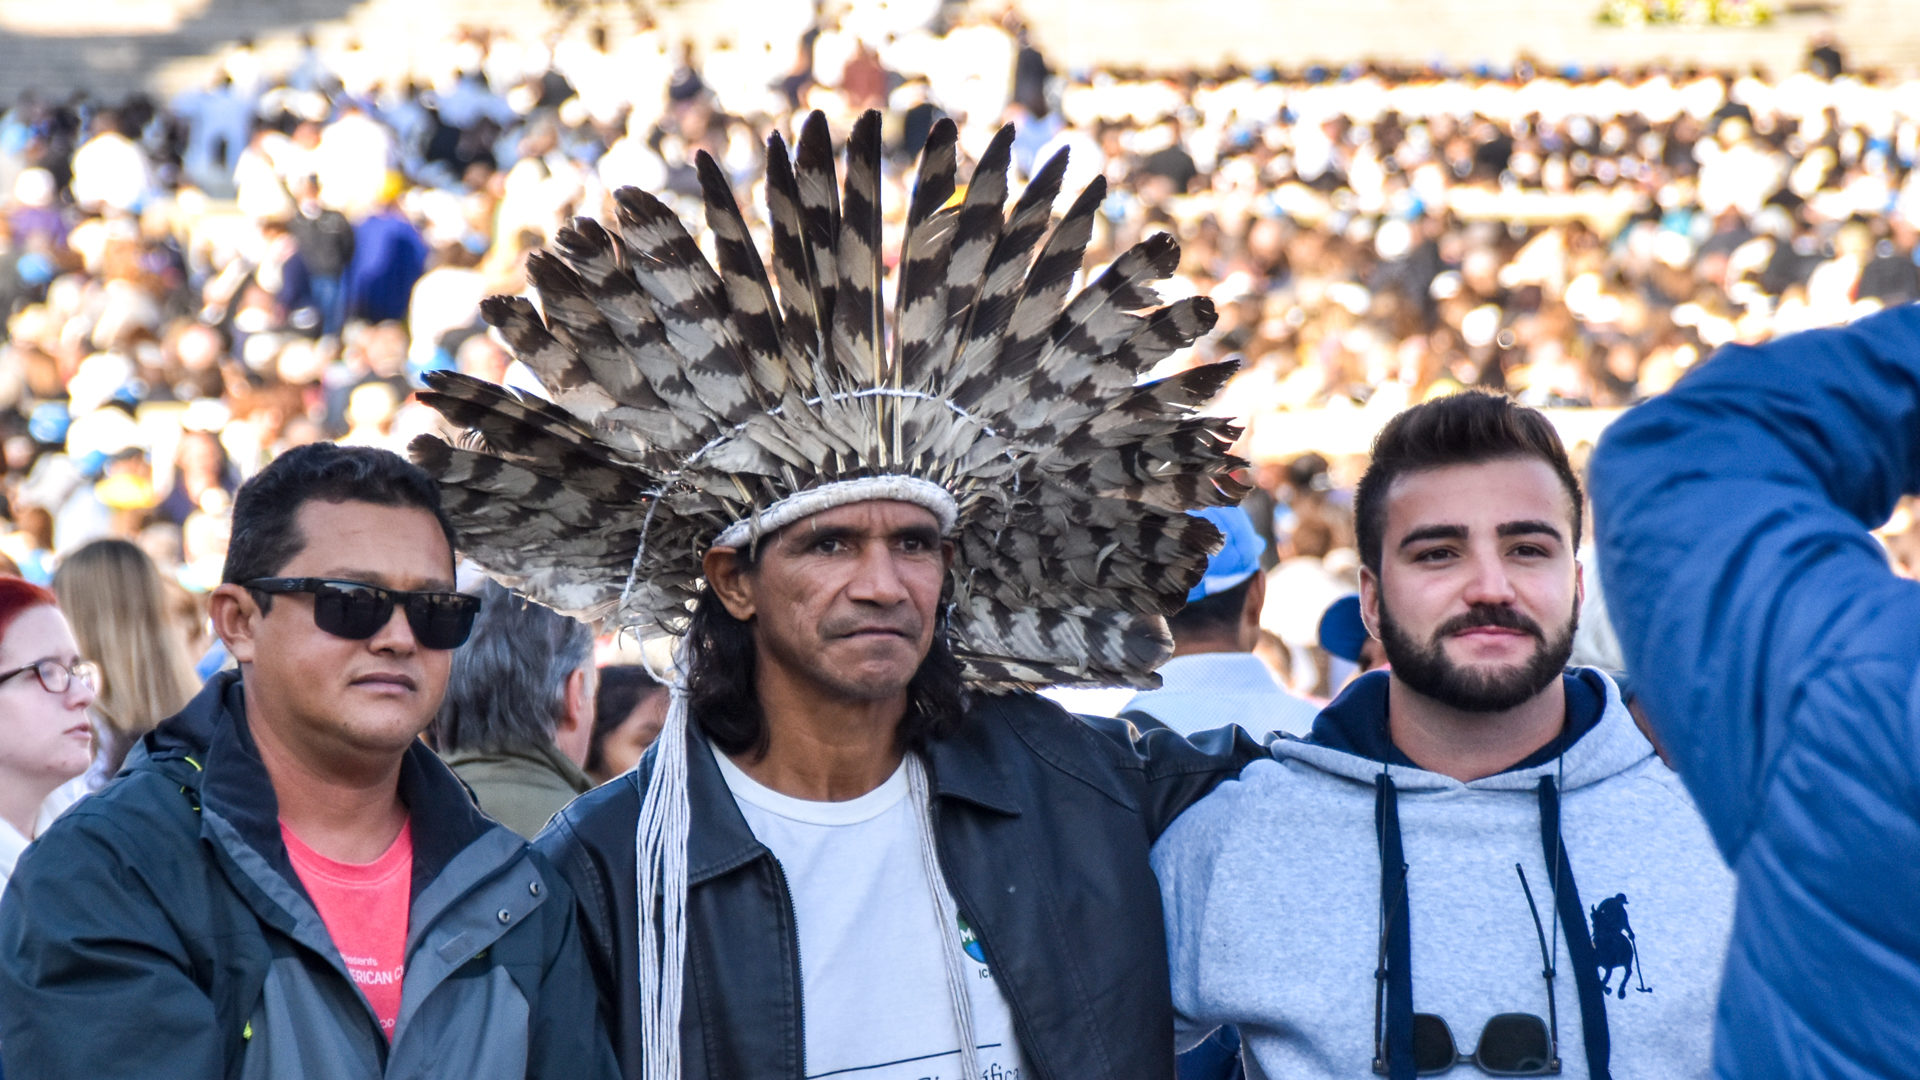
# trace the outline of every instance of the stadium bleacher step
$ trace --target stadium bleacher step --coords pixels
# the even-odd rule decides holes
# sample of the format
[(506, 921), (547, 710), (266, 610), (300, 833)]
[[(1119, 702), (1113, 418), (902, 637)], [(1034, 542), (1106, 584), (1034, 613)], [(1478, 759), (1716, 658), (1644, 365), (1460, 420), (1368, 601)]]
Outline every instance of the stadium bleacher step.
[[(1180, 18), (1168, 18), (1169, 0), (1021, 0), (1038, 43), (1064, 68), (1094, 64), (1213, 67), (1230, 57), (1247, 64), (1375, 57), (1407, 62), (1503, 63), (1524, 49), (1548, 62), (1630, 66), (1663, 58), (1712, 66), (1764, 64), (1778, 76), (1799, 67), (1810, 34), (1831, 28), (1856, 64), (1905, 66), (1920, 54), (1920, 19), (1913, 18), (1914, 0), (1837, 0), (1823, 4), (1776, 4), (1773, 24), (1755, 29), (1713, 27), (1625, 28), (1596, 26), (1601, 0), (1351, 0), (1333, 5), (1232, 0), (1180, 0)], [(235, 39), (254, 38), (270, 69), (291, 62), (299, 32), (314, 29), (324, 43), (353, 38), (403, 51), (434, 46), (456, 25), (504, 27), (525, 38), (541, 39), (561, 21), (548, 0), (9, 0), (0, 0), (0, 103), (28, 89), (53, 97), (81, 88), (111, 99), (142, 88), (167, 94), (202, 81)], [(670, 32), (710, 39), (753, 24), (759, 5), (804, 5), (807, 0), (643, 0)], [(597, 0), (573, 30), (602, 19), (617, 35), (632, 25), (633, 6), (625, 0)]]

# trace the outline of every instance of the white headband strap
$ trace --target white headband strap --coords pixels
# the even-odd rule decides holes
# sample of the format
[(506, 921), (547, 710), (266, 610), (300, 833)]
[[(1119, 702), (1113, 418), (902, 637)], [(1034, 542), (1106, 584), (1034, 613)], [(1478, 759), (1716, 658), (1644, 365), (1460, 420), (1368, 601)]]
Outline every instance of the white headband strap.
[(864, 501), (902, 501), (923, 507), (935, 515), (943, 535), (951, 530), (958, 518), (959, 508), (955, 497), (939, 484), (910, 475), (890, 474), (837, 481), (804, 490), (782, 499), (763, 510), (734, 522), (713, 541), (713, 547), (739, 548), (750, 540), (769, 534), (812, 515), (841, 506)]

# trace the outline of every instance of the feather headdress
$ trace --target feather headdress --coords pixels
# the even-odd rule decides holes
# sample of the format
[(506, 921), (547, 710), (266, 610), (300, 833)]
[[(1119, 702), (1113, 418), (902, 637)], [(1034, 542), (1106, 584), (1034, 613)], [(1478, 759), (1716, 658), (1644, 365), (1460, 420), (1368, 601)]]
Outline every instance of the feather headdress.
[(1203, 296), (1159, 308), (1150, 283), (1175, 269), (1179, 247), (1163, 233), (1136, 245), (1069, 299), (1105, 188), (1097, 178), (1056, 222), (1051, 213), (1066, 161), (1055, 156), (1004, 215), (1012, 128), (998, 134), (956, 200), (956, 133), (950, 121), (936, 125), (922, 156), (898, 260), (891, 336), (882, 294), (879, 115), (869, 112), (852, 130), (844, 192), (837, 192), (827, 125), (818, 113), (805, 122), (793, 162), (778, 134), (770, 142), (765, 189), (772, 240), (771, 279), (720, 167), (703, 153), (697, 163), (718, 264), (712, 266), (679, 220), (657, 198), (631, 187), (617, 192), (617, 228), (579, 218), (527, 262), (543, 311), (517, 296), (488, 299), (482, 312), (550, 392), (551, 403), (456, 373), (431, 374), (424, 400), (471, 434), (457, 446), (423, 436), (410, 449), (440, 483), (469, 557), (505, 583), (563, 612), (644, 632), (680, 632), (701, 586), (701, 556), (725, 533), (734, 545), (838, 501), (881, 497), (887, 477), (914, 477), (952, 496), (945, 517), (958, 551), (951, 579), (950, 643), (973, 684), (1152, 685), (1170, 646), (1161, 613), (1178, 608), (1219, 539), (1210, 525), (1181, 511), (1238, 501), (1230, 422), (1194, 414), (1234, 370), (1223, 362), (1136, 387), (1138, 375), (1213, 326), (1214, 308)]
[[(1151, 283), (1176, 269), (1179, 247), (1165, 234), (1143, 240), (1070, 296), (1106, 187), (1098, 178), (1056, 219), (1065, 152), (1045, 164), (1007, 212), (1012, 128), (996, 135), (961, 191), (955, 126), (936, 124), (921, 156), (897, 257), (891, 318), (883, 296), (880, 115), (868, 112), (850, 132), (844, 185), (837, 183), (827, 122), (816, 112), (803, 124), (794, 156), (777, 133), (769, 142), (765, 187), (771, 275), (721, 168), (703, 152), (696, 163), (717, 266), (665, 204), (636, 188), (618, 191), (615, 229), (579, 218), (527, 264), (542, 305), (495, 296), (481, 310), (550, 393), (548, 402), (456, 373), (430, 374), (424, 400), (468, 432), (456, 445), (423, 435), (410, 450), (440, 483), (467, 555), (501, 581), (558, 610), (646, 633), (684, 631), (710, 546), (739, 546), (834, 504), (900, 498), (932, 509), (957, 548), (948, 592), (948, 641), (970, 684), (984, 688), (1045, 684), (1153, 686), (1171, 647), (1162, 613), (1178, 608), (1220, 541), (1212, 525), (1184, 510), (1239, 501), (1231, 422), (1196, 414), (1235, 368), (1220, 362), (1140, 385), (1141, 374), (1212, 327), (1213, 305), (1201, 296), (1161, 306)], [(640, 820), (642, 963), (671, 1002), (645, 994), (653, 1045), (676, 1043), (686, 807), (665, 764), (681, 753), (684, 707), (676, 694)], [(666, 955), (651, 954), (651, 896), (664, 898)]]

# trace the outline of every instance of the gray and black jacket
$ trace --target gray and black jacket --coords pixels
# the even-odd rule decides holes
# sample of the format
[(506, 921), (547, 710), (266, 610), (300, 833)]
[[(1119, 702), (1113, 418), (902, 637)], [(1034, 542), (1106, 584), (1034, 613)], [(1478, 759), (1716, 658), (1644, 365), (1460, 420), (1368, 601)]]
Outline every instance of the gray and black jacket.
[(347, 970), (281, 843), (274, 792), (247, 729), (239, 675), (216, 676), (186, 708), (145, 739), (136, 760), (120, 778), (61, 817), (25, 855), (0, 907), (0, 1056), (8, 1076), (49, 1080), (120, 1077), (269, 1080), (456, 1077), (466, 1080), (612, 1077), (614, 1067), (574, 922), (572, 896), (564, 881), (514, 834), (480, 815), (463, 787), (423, 744), (407, 751), (399, 789), (413, 819), (414, 859), (403, 1000), (391, 1046)]
[[(939, 862), (961, 914), (973, 928), (1009, 1006), (1033, 1080), (1173, 1080), (1173, 1019), (1159, 892), (1148, 861), (1149, 847), (1176, 815), (1265, 751), (1236, 726), (1197, 734), (1191, 742), (1168, 730), (1140, 734), (1122, 720), (1077, 718), (1033, 694), (977, 695), (959, 732), (933, 741), (926, 752)], [(801, 1080), (805, 1059), (801, 969), (796, 922), (784, 871), (747, 825), (703, 739), (695, 735), (689, 746), (688, 935), (682, 1045), (685, 1080)], [(643, 1048), (639, 1022), (635, 830), (642, 792), (658, 756), (656, 748), (630, 773), (572, 802), (535, 841), (573, 885), (581, 907), (581, 929), (623, 1075), (638, 1078)]]

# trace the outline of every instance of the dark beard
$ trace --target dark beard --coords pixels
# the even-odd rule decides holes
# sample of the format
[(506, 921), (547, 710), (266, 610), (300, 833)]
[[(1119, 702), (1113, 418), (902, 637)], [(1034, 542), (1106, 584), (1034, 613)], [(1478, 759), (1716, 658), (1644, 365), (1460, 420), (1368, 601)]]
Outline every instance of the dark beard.
[[(1415, 642), (1392, 618), (1382, 596), (1379, 615), (1382, 646), (1395, 677), (1420, 694), (1462, 712), (1485, 713), (1506, 711), (1527, 702), (1561, 675), (1571, 655), (1579, 611), (1576, 606), (1560, 634), (1548, 640), (1538, 623), (1508, 606), (1478, 605), (1442, 624), (1427, 643)], [(1539, 643), (1530, 659), (1516, 667), (1486, 671), (1457, 666), (1444, 651), (1443, 640), (1450, 635), (1478, 626), (1491, 626), (1527, 632)]]

